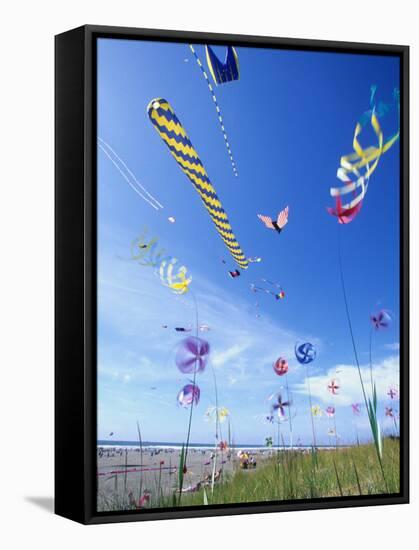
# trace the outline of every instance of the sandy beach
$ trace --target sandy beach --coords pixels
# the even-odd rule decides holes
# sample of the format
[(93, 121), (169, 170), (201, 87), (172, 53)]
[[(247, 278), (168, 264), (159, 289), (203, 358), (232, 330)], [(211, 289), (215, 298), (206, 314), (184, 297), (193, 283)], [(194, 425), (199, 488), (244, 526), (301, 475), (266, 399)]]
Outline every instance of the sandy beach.
[[(172, 448), (143, 448), (142, 456), (139, 448), (134, 448), (103, 446), (98, 446), (97, 455), (98, 503), (103, 502), (116, 496), (122, 499), (131, 492), (138, 498), (140, 491), (147, 491), (154, 495), (159, 491), (166, 496), (172, 494), (178, 487), (178, 468), (180, 456), (180, 449)], [(184, 478), (183, 487), (185, 492), (193, 491), (197, 484), (210, 483), (215, 463), (216, 483), (239, 468), (240, 461), (237, 455), (239, 449), (223, 451), (218, 450), (215, 455), (214, 449), (204, 448), (189, 448), (187, 459), (187, 470)], [(276, 451), (265, 449), (242, 449), (249, 455), (249, 460), (253, 459), (256, 463), (256, 468), (248, 469), (249, 474)]]

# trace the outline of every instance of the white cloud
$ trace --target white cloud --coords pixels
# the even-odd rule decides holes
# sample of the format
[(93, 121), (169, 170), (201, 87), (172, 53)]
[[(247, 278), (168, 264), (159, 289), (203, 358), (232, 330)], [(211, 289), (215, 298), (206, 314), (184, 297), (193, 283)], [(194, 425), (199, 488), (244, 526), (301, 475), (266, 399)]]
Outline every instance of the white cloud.
[(384, 347), (389, 350), (394, 351), (399, 351), (400, 347), (400, 346), (399, 342), (395, 342), (393, 343), (385, 344)]
[[(108, 338), (101, 340), (99, 370), (101, 374), (118, 373), (117, 379), (128, 373), (131, 382), (141, 378), (142, 382), (167, 381), (180, 376), (176, 369), (166, 368), (173, 365), (173, 356), (180, 337), (172, 327), (194, 325), (195, 309), (191, 292), (180, 298), (162, 287), (159, 280), (150, 269), (136, 265), (135, 262), (116, 262), (110, 258), (106, 273), (113, 272), (112, 281), (100, 279), (99, 306), (101, 324), (109, 327), (117, 342), (113, 351)], [(270, 372), (273, 361), (280, 355), (287, 357), (294, 374), (299, 370), (294, 355), (294, 343), (302, 337), (280, 325), (266, 315), (258, 319), (252, 306), (248, 302), (236, 297), (233, 302), (227, 292), (214, 285), (201, 276), (196, 278), (194, 291), (198, 304), (199, 323), (205, 323), (211, 328), (209, 333), (200, 333), (201, 338), (209, 338), (211, 345), (211, 361), (217, 372), (217, 379), (230, 386), (253, 382), (263, 385), (262, 374)], [(320, 349), (321, 341), (311, 335), (304, 335)], [(161, 303), (164, 292), (164, 309)], [(166, 330), (161, 325), (169, 325)]]
[(236, 344), (222, 351), (216, 351), (213, 355), (212, 362), (215, 367), (221, 367), (228, 362), (241, 356), (249, 347), (249, 343), (244, 343), (240, 344)]
[[(310, 386), (313, 399), (319, 400), (324, 404), (328, 404), (333, 403), (337, 405), (345, 406), (355, 402), (363, 403), (363, 397), (358, 370), (355, 365), (344, 365), (340, 364), (335, 367), (328, 370), (326, 374), (319, 375), (310, 377)], [(387, 392), (390, 386), (398, 384), (399, 374), (399, 355), (386, 358), (382, 362), (373, 365), (373, 376), (377, 389), (378, 400), (384, 400), (387, 398)], [(367, 395), (371, 395), (370, 372), (369, 365), (364, 365), (360, 367), (362, 377)], [(328, 391), (327, 387), (332, 378), (338, 379), (340, 387), (338, 395), (333, 395)], [(307, 383), (307, 378), (300, 383), (293, 386), (293, 391), (302, 394), (308, 394)]]

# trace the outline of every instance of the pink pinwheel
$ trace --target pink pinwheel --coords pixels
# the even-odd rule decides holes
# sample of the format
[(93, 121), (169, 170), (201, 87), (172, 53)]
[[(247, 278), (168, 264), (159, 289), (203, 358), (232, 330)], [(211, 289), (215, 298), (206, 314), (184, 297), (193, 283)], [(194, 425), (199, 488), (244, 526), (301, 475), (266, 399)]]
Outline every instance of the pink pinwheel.
[(381, 309), (383, 310), (380, 310), (376, 313), (372, 314), (370, 318), (372, 324), (375, 329), (378, 330), (388, 328), (390, 324), (392, 319), (390, 314), (387, 310)]
[(205, 340), (198, 337), (189, 337), (181, 341), (175, 359), (178, 369), (183, 373), (201, 372), (205, 369), (210, 351), (210, 344)]
[(180, 391), (177, 396), (177, 400), (179, 405), (186, 408), (194, 403), (197, 405), (200, 399), (200, 388), (195, 384), (191, 383), (184, 386)]
[(391, 407), (385, 407), (385, 416), (387, 417), (394, 418), (394, 409)]
[(351, 405), (353, 414), (358, 415), (362, 414), (361, 413), (361, 405), (358, 403), (354, 403)]
[(398, 399), (399, 393), (397, 389), (393, 387), (390, 387), (388, 392), (387, 393), (391, 400), (396, 399)]
[(275, 373), (279, 376), (282, 376), (288, 372), (288, 363), (286, 359), (280, 357), (280, 358), (277, 359), (273, 365), (273, 369)]
[(335, 413), (335, 407), (331, 406), (328, 406), (325, 411), (327, 416), (331, 418), (334, 417)]
[(337, 395), (340, 388), (340, 387), (339, 383), (337, 379), (332, 379), (328, 385), (327, 387), (330, 393), (334, 394), (332, 395)]

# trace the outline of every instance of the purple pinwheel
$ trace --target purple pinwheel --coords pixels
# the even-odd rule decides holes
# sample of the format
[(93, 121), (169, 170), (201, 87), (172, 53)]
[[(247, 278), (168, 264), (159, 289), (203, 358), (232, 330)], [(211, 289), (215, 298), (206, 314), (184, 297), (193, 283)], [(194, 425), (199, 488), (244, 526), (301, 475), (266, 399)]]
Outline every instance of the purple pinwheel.
[(397, 389), (393, 387), (390, 387), (387, 393), (391, 400), (396, 399), (398, 399), (399, 393)]
[(372, 324), (375, 329), (378, 330), (388, 328), (390, 324), (392, 319), (390, 314), (387, 310), (381, 309), (383, 310), (380, 310), (376, 313), (372, 314), (370, 318)]
[(184, 386), (180, 391), (177, 396), (177, 401), (180, 406), (186, 408), (194, 403), (197, 405), (200, 399), (200, 388), (195, 384), (191, 383)]
[(358, 415), (362, 414), (361, 413), (361, 405), (358, 403), (354, 403), (351, 405), (353, 414)]
[(335, 413), (335, 407), (331, 406), (328, 406), (325, 411), (327, 416), (331, 418), (334, 417)]
[(181, 342), (177, 351), (175, 360), (178, 368), (182, 373), (202, 372), (205, 368), (210, 350), (210, 344), (205, 340), (198, 337), (188, 337)]
[(276, 401), (277, 402), (273, 404), (271, 409), (272, 413), (273, 414), (276, 410), (278, 413), (278, 417), (283, 418), (285, 418), (285, 407), (289, 407), (292, 403), (288, 401), (282, 401), (282, 397), (280, 393), (279, 393), (275, 395)]

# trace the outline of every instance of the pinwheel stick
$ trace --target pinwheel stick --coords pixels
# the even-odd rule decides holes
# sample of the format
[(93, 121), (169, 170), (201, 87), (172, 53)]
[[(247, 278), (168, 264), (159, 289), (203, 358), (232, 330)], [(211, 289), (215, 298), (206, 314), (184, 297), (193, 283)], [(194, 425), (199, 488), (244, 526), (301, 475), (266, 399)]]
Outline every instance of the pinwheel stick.
[(288, 379), (288, 373), (286, 373), (285, 378), (286, 382), (287, 400), (290, 405), (288, 410), (289, 414), (289, 424), (290, 440), (290, 444), (291, 452), (293, 449), (293, 429), (292, 424), (291, 403), (291, 399), (289, 390)]
[[(219, 430), (221, 431), (219, 420), (219, 412), (218, 395), (218, 391), (216, 378), (215, 371), (211, 363), (210, 362), (211, 369), (213, 376), (215, 395), (216, 418), (215, 439), (215, 445), (213, 465), (211, 479), (211, 493), (213, 496), (214, 488), (217, 459), (218, 441)], [(221, 438), (221, 433), (220, 436)]]
[(306, 365), (306, 374), (308, 393), (309, 397), (310, 413), (312, 429), (313, 445), (314, 449), (316, 446), (316, 438), (314, 420), (312, 409), (313, 409), (312, 402), (311, 388), (310, 381), (310, 377), (309, 370), (307, 364)]
[[(193, 411), (194, 403), (195, 399), (192, 399), (190, 409), (189, 419), (188, 426), (186, 442), (185, 450), (184, 463), (184, 471), (187, 467), (187, 459), (191, 428), (192, 423)], [(190, 293), (194, 301), (195, 307), (195, 315), (196, 321), (195, 325), (196, 329), (196, 338), (198, 338), (199, 323), (198, 308), (196, 298), (193, 292)], [(183, 485), (184, 475), (181, 475), (180, 482), (178, 502), (180, 506), (181, 501)], [(196, 384), (197, 362), (198, 357), (196, 357), (195, 362), (195, 366), (193, 376), (193, 386), (195, 387)]]

